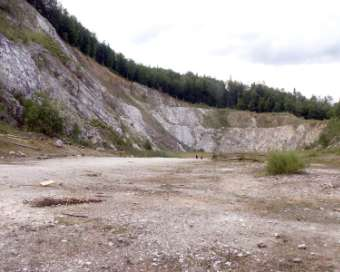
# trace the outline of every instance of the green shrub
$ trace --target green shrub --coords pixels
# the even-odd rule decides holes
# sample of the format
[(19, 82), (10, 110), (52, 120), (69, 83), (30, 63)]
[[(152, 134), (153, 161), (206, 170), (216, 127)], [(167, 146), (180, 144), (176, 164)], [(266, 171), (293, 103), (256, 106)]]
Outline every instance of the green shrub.
[(150, 151), (152, 150), (152, 145), (149, 140), (146, 140), (144, 144), (143, 145), (144, 149)]
[(5, 105), (1, 102), (0, 103), (0, 113), (2, 113), (6, 111), (6, 109)]
[(76, 123), (74, 123), (71, 131), (71, 135), (70, 135), (73, 142), (78, 143), (80, 142), (80, 137), (81, 131), (79, 125)]
[(270, 154), (267, 160), (267, 167), (266, 169), (268, 174), (273, 175), (300, 173), (305, 167), (305, 163), (302, 159), (297, 153), (292, 151), (287, 151), (289, 152), (274, 152)]
[(60, 115), (58, 110), (52, 105), (48, 97), (39, 95), (31, 99), (27, 99), (23, 101), (24, 111), (23, 120), (26, 127), (30, 130), (45, 134), (49, 136), (56, 136), (62, 134), (64, 129), (64, 120)]
[(319, 139), (319, 143), (324, 147), (326, 147), (330, 145), (332, 141), (336, 139), (338, 137), (340, 137), (340, 119), (338, 118), (333, 118), (329, 120), (327, 126), (323, 132), (322, 133)]

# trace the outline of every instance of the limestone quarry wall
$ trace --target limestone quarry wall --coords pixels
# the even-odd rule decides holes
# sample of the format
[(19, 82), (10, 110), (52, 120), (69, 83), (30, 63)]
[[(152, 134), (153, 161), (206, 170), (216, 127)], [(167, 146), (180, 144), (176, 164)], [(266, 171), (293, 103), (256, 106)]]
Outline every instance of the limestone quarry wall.
[(29, 97), (38, 92), (43, 92), (53, 99), (65, 118), (68, 131), (76, 123), (82, 128), (82, 137), (99, 145), (108, 140), (103, 138), (98, 129), (92, 125), (92, 120), (99, 120), (123, 137), (133, 141), (136, 148), (142, 148), (142, 144), (147, 140), (151, 142), (154, 148), (177, 150), (203, 150), (211, 152), (265, 152), (271, 150), (301, 148), (311, 144), (317, 140), (325, 125), (323, 122), (301, 120), (289, 114), (259, 114), (201, 107), (176, 100), (164, 94), (136, 83), (129, 82), (112, 73), (67, 45), (59, 38), (56, 32), (46, 19), (42, 17), (30, 6), (24, 0), (13, 0), (22, 14), (20, 21), (12, 14), (7, 14), (0, 8), (0, 14), (2, 18), (29, 31), (38, 31), (52, 38), (67, 57), (67, 61), (59, 59), (40, 44), (31, 42), (27, 43), (11, 40), (0, 32), (0, 101), (6, 104), (9, 115), (14, 120), (19, 120), (22, 113), (22, 107), (17, 99), (18, 96)]

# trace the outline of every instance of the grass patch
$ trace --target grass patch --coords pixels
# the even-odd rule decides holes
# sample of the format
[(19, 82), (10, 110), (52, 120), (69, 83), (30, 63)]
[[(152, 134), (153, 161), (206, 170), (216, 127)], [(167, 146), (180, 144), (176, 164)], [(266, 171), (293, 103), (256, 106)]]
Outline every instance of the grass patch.
[(59, 46), (52, 38), (41, 32), (36, 32), (26, 31), (26, 38), (27, 38), (29, 42), (31, 42), (39, 44), (49, 51), (51, 54), (59, 59), (65, 64), (68, 60), (68, 59)]
[(40, 45), (50, 52), (51, 54), (61, 60), (64, 64), (68, 61), (68, 57), (64, 54), (59, 45), (49, 36), (42, 32), (35, 32), (23, 27), (20, 27), (9, 21), (4, 15), (0, 13), (0, 32), (10, 40), (14, 42), (19, 42), (28, 43), (32, 42)]
[(216, 128), (216, 129), (224, 127), (229, 127), (228, 117), (229, 111), (228, 109), (214, 109), (204, 114), (203, 124), (205, 127), (212, 128)]
[(64, 128), (64, 120), (60, 115), (58, 110), (53, 106), (50, 100), (47, 96), (41, 95), (37, 95), (31, 99), (23, 99), (22, 103), (24, 107), (23, 122), (24, 124), (29, 130), (45, 134), (49, 136), (55, 136), (63, 134)]
[(270, 154), (267, 160), (267, 164), (266, 168), (267, 174), (273, 175), (288, 174), (294, 174), (299, 173), (303, 170), (304, 170), (306, 166), (304, 161), (296, 152), (292, 151), (287, 151), (289, 152), (274, 152)]
[(7, 123), (3, 121), (0, 121), (0, 132), (1, 134), (5, 134), (16, 133), (17, 131)]
[(133, 151), (134, 149), (131, 140), (127, 138), (122, 136), (107, 125), (101, 121), (97, 119), (92, 119), (90, 123), (92, 126), (98, 128), (105, 139), (114, 145), (120, 151)]
[(322, 133), (319, 139), (319, 143), (324, 147), (327, 147), (333, 143), (337, 141), (340, 141), (340, 119), (338, 118), (331, 118), (333, 119), (329, 120), (327, 126)]
[(265, 155), (261, 153), (229, 153), (231, 154), (225, 153), (226, 154), (220, 153), (214, 153), (212, 156), (212, 160), (219, 161), (244, 161), (257, 162), (261, 162), (261, 163), (265, 162)]

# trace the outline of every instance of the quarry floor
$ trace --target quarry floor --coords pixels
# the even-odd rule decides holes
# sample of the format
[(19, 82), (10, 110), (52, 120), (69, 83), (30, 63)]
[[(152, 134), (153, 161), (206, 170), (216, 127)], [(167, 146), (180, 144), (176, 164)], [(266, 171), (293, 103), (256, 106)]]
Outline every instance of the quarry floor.
[[(137, 158), (106, 158), (81, 157), (34, 161), (23, 161), (0, 165), (0, 271), (302, 271), (340, 271), (340, 169), (333, 169), (323, 165), (311, 165), (304, 174), (273, 177), (263, 175), (264, 164), (258, 163), (185, 159)], [(100, 199), (104, 202), (75, 205), (63, 205), (51, 207), (31, 207), (30, 201), (43, 197), (68, 197)], [(56, 181), (51, 186), (43, 187), (39, 183), (46, 180)]]

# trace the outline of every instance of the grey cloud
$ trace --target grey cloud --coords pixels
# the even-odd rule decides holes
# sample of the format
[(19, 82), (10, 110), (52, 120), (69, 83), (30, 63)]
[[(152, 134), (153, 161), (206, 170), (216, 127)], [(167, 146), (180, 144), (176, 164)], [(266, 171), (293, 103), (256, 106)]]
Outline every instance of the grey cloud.
[(235, 55), (245, 60), (258, 63), (273, 65), (307, 64), (322, 63), (329, 63), (340, 62), (340, 40), (326, 41), (327, 42), (321, 41), (317, 43), (309, 44), (303, 44), (301, 40), (293, 41), (288, 44), (281, 44), (277, 41), (261, 35), (252, 34), (250, 35), (244, 35), (232, 38), (229, 43), (222, 47), (217, 48), (211, 51), (211, 54), (215, 56), (226, 56)]
[(339, 43), (329, 44), (311, 44), (306, 46), (292, 45), (288, 47), (275, 47), (269, 44), (264, 44), (260, 47), (256, 46), (257, 47), (252, 48), (247, 52), (245, 52), (245, 57), (254, 62), (275, 65), (303, 64), (324, 63), (340, 62), (340, 41)]

